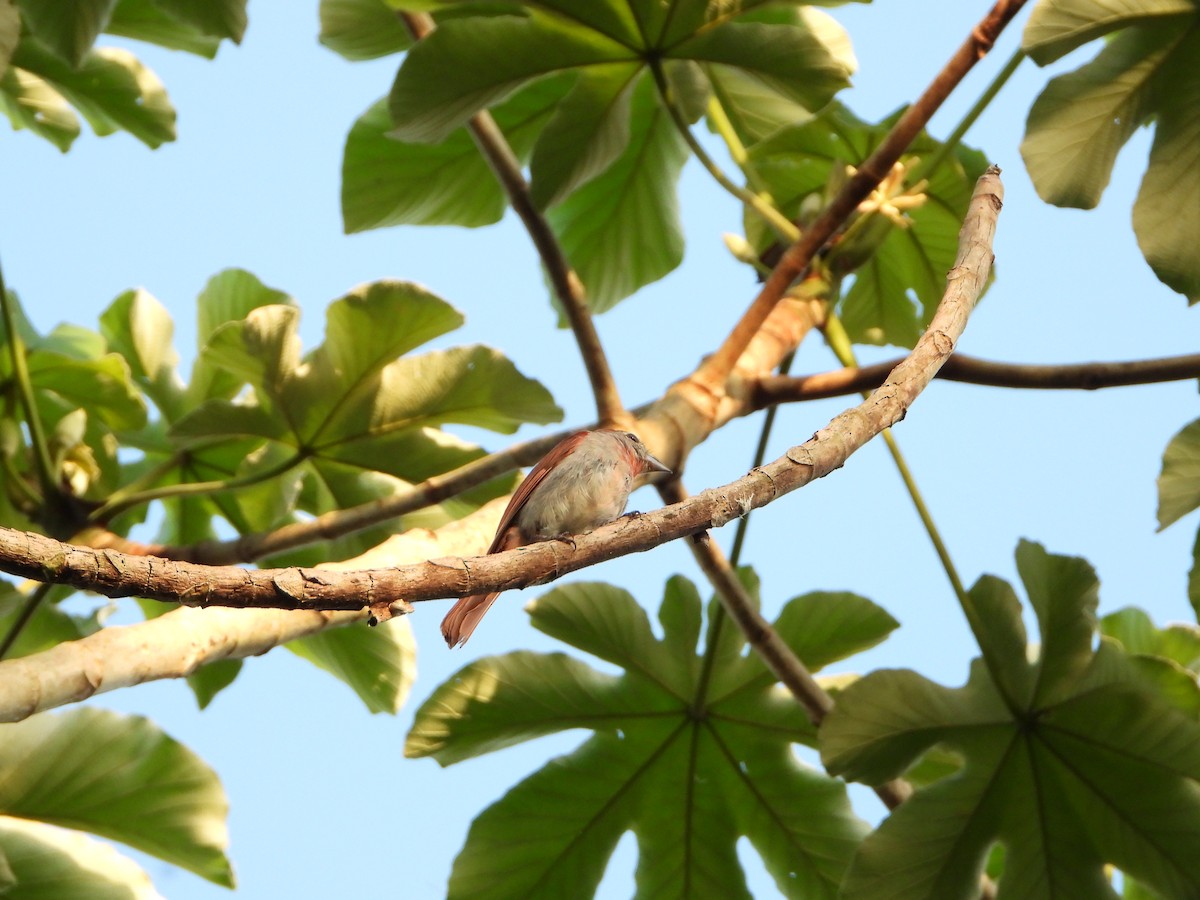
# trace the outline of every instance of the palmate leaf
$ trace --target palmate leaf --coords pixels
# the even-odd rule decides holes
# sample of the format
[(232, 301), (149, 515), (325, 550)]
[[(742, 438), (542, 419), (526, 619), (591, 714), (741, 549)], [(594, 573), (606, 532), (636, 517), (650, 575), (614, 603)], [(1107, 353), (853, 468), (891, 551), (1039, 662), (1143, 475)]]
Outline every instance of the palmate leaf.
[(215, 774), (197, 757), (146, 720), (92, 708), (80, 708), (64, 714), (41, 714), (25, 721), (0, 727), (0, 813), (77, 829), (122, 842), (184, 868), (220, 885), (233, 886), (233, 875), (224, 849), (228, 842), (226, 827), (227, 801)]
[[(159, 404), (164, 420), (135, 434), (132, 442), (145, 456), (126, 471), (130, 480), (153, 471), (156, 486), (264, 478), (235, 491), (167, 498), (160, 541), (187, 545), (216, 537), (213, 519), (221, 516), (240, 533), (261, 532), (295, 520), (298, 509), (315, 514), (386, 498), (403, 486), (458, 467), (483, 455), (483, 449), (439, 430), (449, 421), (510, 432), (524, 421), (546, 422), (560, 415), (547, 392), (490, 347), (459, 347), (414, 356), (408, 352), (460, 325), (461, 314), (423, 288), (404, 282), (378, 282), (355, 290), (328, 307), (325, 343), (304, 356), (297, 332), (299, 311), (290, 297), (241, 270), (228, 270), (209, 280), (198, 301), (198, 337), (202, 349), (186, 388), (176, 372), (178, 355), (170, 345), (171, 323), (158, 302), (143, 292), (123, 293), (101, 317), (106, 344), (127, 354), (135, 381)], [(372, 711), (395, 711), (406, 698), (415, 671), (411, 636), (406, 625), (387, 629), (347, 628), (294, 643), (289, 648), (349, 684)], [(352, 556), (397, 530), (418, 525), (435, 526), (462, 515), (512, 488), (510, 478), (496, 480), (427, 511), (270, 560), (280, 565)], [(237, 676), (238, 664), (224, 662), (198, 672), (188, 679), (202, 707)], [(155, 603), (148, 615), (166, 610)], [(253, 398), (239, 397), (249, 385)]]
[(107, 22), (117, 0), (73, 0), (69, 2), (47, 3), (40, 0), (16, 0), (31, 34), (44, 44), (50, 51), (73, 67), (78, 67)]
[[(128, 365), (120, 355), (109, 351), (100, 335), (76, 325), (60, 325), (47, 335), (36, 334), (26, 320), (15, 295), (10, 292), (9, 303), (13, 306), (24, 347), (28, 372), (38, 415), (49, 441), (55, 478), (71, 483), (75, 495), (93, 500), (104, 496), (116, 486), (118, 473), (115, 434), (124, 430), (141, 428), (146, 422), (146, 405), (131, 378)], [(18, 427), (11, 432), (11, 445), (5, 449), (14, 468), (27, 470), (27, 439)], [(11, 353), (6, 330), (0, 324), (0, 381), (12, 392)]]
[[(762, 3), (742, 3), (735, 9), (698, 0), (665, 5), (641, 0), (554, 0), (550, 2), (487, 4), (473, 15), (471, 3), (424, 3), (417, 6), (456, 12), (407, 54), (388, 98), (394, 138), (432, 144), (431, 155), (436, 163), (444, 140), (454, 154), (464, 139), (457, 131), (470, 116), (543, 79), (566, 73), (576, 78), (574, 87), (532, 144), (531, 187), (535, 202), (549, 210), (551, 222), (584, 284), (593, 310), (601, 312), (678, 266), (683, 254), (682, 232), (678, 222), (675, 183), (688, 151), (657, 94), (650, 69), (658, 69), (673, 91), (678, 91), (677, 72), (687, 69), (700, 89), (696, 96), (675, 97), (694, 122), (710, 88), (700, 64), (714, 77), (739, 85), (725, 97), (734, 106), (748, 96), (758, 109), (775, 102), (807, 117), (848, 83), (853, 60), (844, 44), (844, 32), (809, 25), (809, 17), (764, 21), (737, 21), (743, 13), (753, 13)], [(466, 196), (438, 209), (440, 217), (479, 217), (479, 202)], [(350, 185), (352, 170), (348, 143), (344, 183)], [(390, 220), (376, 211), (369, 220), (381, 224)], [(419, 167), (428, 161), (414, 152)]]
[(423, 429), (454, 421), (509, 433), (525, 421), (548, 423), (561, 415), (543, 387), (519, 374), (511, 363), (489, 348), (456, 348), (411, 357), (402, 354), (459, 325), (461, 314), (423, 288), (407, 282), (387, 281), (364, 286), (329, 305), (325, 343), (303, 358), (297, 333), (298, 313), (292, 306), (257, 307), (244, 319), (216, 329), (202, 354), (208, 365), (238, 374), (255, 388), (257, 405), (213, 399), (174, 425), (174, 436), (186, 442), (251, 435), (287, 442), (301, 455), (355, 464), (371, 459), (377, 470), (407, 480), (412, 474), (409, 461), (388, 452), (395, 441), (410, 440)]
[[(692, 582), (677, 576), (668, 582), (659, 614), (664, 636), (656, 639), (644, 610), (624, 591), (599, 583), (574, 584), (548, 593), (528, 606), (536, 628), (623, 669), (619, 676), (603, 674), (567, 654), (513, 653), (475, 661), (438, 688), (418, 712), (404, 752), (409, 756), (432, 756), (445, 765), (563, 729), (586, 728), (596, 732), (574, 752), (551, 761), (478, 816), (454, 865), (449, 888), (450, 897), (586, 897), (594, 891), (620, 834), (632, 829), (639, 843), (638, 896), (748, 897), (735, 849), (739, 836), (747, 836), (786, 896), (832, 898), (865, 827), (851, 812), (842, 784), (800, 763), (790, 745), (814, 740), (813, 729), (803, 712), (754, 655), (744, 656), (741, 634), (725, 621), (714, 651), (713, 677), (702, 695), (702, 661), (696, 652), (702, 624), (700, 596)], [(778, 623), (781, 635), (814, 670), (881, 641), (896, 624), (885, 612), (859, 596), (816, 594), (789, 600)], [(709, 604), (710, 624), (718, 606)]]
[(319, 39), (323, 45), (349, 60), (365, 60), (378, 58), (408, 49), (413, 41), (399, 16), (384, 0), (320, 0), (319, 11), (320, 26)]
[(1158, 514), (1159, 530), (1165, 528), (1200, 506), (1200, 418), (1184, 428), (1172, 438), (1164, 452), (1161, 472), (1158, 481)]
[[(438, 144), (411, 143), (388, 137), (393, 125), (384, 99), (376, 103), (358, 119), (348, 134), (343, 157), (341, 204), (345, 232), (349, 233), (400, 224), (481, 226), (499, 222), (506, 207), (506, 195), (465, 127), (458, 129)], [(518, 160), (526, 162), (538, 134), (554, 112), (573, 80), (571, 75), (543, 79), (515, 93), (491, 112)]]
[(158, 77), (126, 49), (93, 46), (102, 31), (212, 58), (223, 38), (239, 42), (246, 28), (245, 0), (61, 0), (0, 0), (0, 108), (17, 130), (27, 129), (66, 152), (80, 132), (78, 111), (101, 137), (123, 129), (152, 148), (175, 139), (175, 111)]
[[(923, 332), (942, 297), (946, 274), (956, 257), (958, 232), (975, 182), (988, 163), (982, 152), (960, 146), (928, 179), (925, 203), (908, 213), (909, 227), (900, 229), (878, 216), (879, 232), (864, 263), (853, 269), (854, 280), (838, 310), (853, 341), (911, 347)], [(899, 112), (876, 124), (865, 123), (840, 104), (833, 103), (806, 125), (782, 130), (751, 148), (750, 160), (781, 209), (792, 218), (798, 216), (806, 196), (821, 193), (841, 178), (845, 165), (859, 165), (888, 134)], [(749, 212), (744, 220), (748, 237), (761, 252), (775, 239), (760, 220)], [(923, 132), (910, 146), (907, 164), (936, 152), (940, 143)]]
[[(1115, 897), (1103, 868), (1108, 862), (1169, 897), (1196, 896), (1200, 890), (1200, 857), (1194, 852), (1200, 828), (1200, 722), (1163, 693), (1163, 685), (1191, 675), (1128, 654), (1106, 637), (1093, 649), (1099, 581), (1083, 560), (1049, 555), (1039, 545), (1023, 542), (1017, 550), (1018, 569), (1040, 626), (1042, 642), (1036, 661), (1029, 662), (1019, 600), (1008, 583), (986, 575), (969, 592), (969, 610), (983, 651), (963, 688), (947, 689), (909, 670), (876, 671), (846, 688), (819, 732), (822, 758), (830, 772), (874, 785), (897, 775), (926, 749), (943, 742), (961, 753), (966, 763), (959, 772), (918, 791), (867, 838), (845, 877), (844, 897), (968, 897), (975, 889), (989, 848), (998, 841), (1006, 848), (999, 890), (1005, 896), (1037, 899), (1060, 896)], [(1150, 668), (1171, 672), (1162, 680)]]
[(87, 898), (91, 900), (162, 900), (144, 869), (112, 847), (81, 833), (54, 828), (39, 822), (0, 816), (0, 891), (9, 896), (40, 900), (65, 900), (69, 898)]
[(1095, 58), (1077, 70), (1053, 78), (1031, 108), (1021, 152), (1040, 197), (1058, 206), (1094, 208), (1108, 182), (1117, 153), (1137, 128), (1152, 121), (1156, 131), (1149, 162), (1134, 209), (1133, 224), (1142, 252), (1160, 280), (1195, 303), (1200, 299), (1200, 264), (1193, 250), (1200, 240), (1200, 73), (1195, 63), (1200, 53), (1200, 10), (1189, 0), (1108, 3), (1097, 0), (1048, 0), (1036, 6), (1025, 31), (1023, 47), (1037, 63), (1044, 65), (1097, 37), (1112, 36)]
[(120, 48), (101, 48), (89, 51), (76, 70), (31, 40), (22, 40), (13, 56), (12, 64), (43, 79), (85, 117), (99, 136), (125, 130), (152, 148), (175, 139), (175, 111), (160, 80), (130, 52)]

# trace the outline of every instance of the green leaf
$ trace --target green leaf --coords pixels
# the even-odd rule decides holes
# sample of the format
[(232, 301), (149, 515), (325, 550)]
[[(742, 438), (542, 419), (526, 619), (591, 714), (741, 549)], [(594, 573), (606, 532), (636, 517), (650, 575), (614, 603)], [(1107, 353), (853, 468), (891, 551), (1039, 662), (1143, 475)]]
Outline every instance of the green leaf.
[(232, 684), (242, 669), (243, 659), (224, 659), (208, 663), (186, 677), (187, 681), (196, 699), (198, 707), (202, 710), (207, 708), (218, 693)]
[(1200, 300), (1200, 267), (1193, 250), (1200, 238), (1200, 151), (1200, 76), (1194, 63), (1200, 51), (1200, 18), (1193, 3), (1180, 0), (1152, 0), (1146, 3), (1101, 4), (1090, 0), (1054, 0), (1038, 6), (1026, 32), (1025, 47), (1041, 64), (1053, 60), (1088, 40), (1117, 31), (1093, 60), (1075, 71), (1053, 78), (1031, 108), (1021, 152), (1040, 197), (1054, 205), (1094, 208), (1107, 185), (1117, 153), (1137, 128), (1153, 121), (1155, 136), (1148, 167), (1134, 209), (1134, 226), (1141, 249), (1158, 278), (1194, 303)]
[(372, 628), (362, 622), (328, 630), (285, 644), (288, 649), (338, 678), (351, 687), (372, 713), (396, 713), (404, 705), (416, 675), (416, 645), (407, 619), (400, 619)]
[(274, 305), (293, 305), (294, 301), (287, 293), (264, 285), (256, 276), (246, 270), (231, 268), (221, 272), (209, 279), (197, 300), (197, 336), (198, 346), (203, 347), (217, 329), (228, 322), (243, 320), (251, 311), (260, 307)]
[(21, 30), (20, 14), (13, 0), (0, 0), (0, 72), (4, 71), (8, 66), (11, 56), (19, 41)]
[(600, 174), (622, 154), (629, 140), (631, 100), (634, 85), (643, 68), (636, 61), (590, 67), (582, 74), (539, 138), (531, 162), (531, 192), (534, 202), (543, 209), (560, 200), (580, 185)]
[[(212, 326), (196, 369), (223, 380), (219, 391), (209, 384), (207, 398), (170, 425), (169, 440), (149, 452), (188, 450), (161, 474), (163, 483), (234, 479), (245, 486), (201, 502), (175, 501), (170, 528), (205, 529), (214, 506), (240, 532), (265, 530), (293, 521), (297, 509), (314, 515), (383, 498), (410, 484), (450, 470), (483, 455), (483, 450), (437, 430), (445, 423), (472, 425), (510, 433), (523, 423), (556, 421), (562, 414), (546, 390), (489, 347), (461, 347), (418, 355), (408, 352), (458, 326), (462, 315), (424, 288), (407, 282), (383, 281), (359, 287), (328, 307), (325, 343), (303, 356), (298, 332), (299, 310), (289, 305), (255, 306), (271, 293), (242, 272), (211, 293), (212, 317), (202, 317), (201, 332)], [(344, 558), (407, 526), (435, 527), (463, 515), (504, 492), (509, 482), (500, 478), (421, 513), (275, 560), (280, 564), (310, 564), (316, 559)], [(244, 318), (216, 324), (234, 309), (251, 308)], [(241, 384), (251, 385), (252, 395), (231, 400)], [(222, 311), (220, 298), (227, 295), (232, 302)]]
[(190, 25), (204, 34), (221, 38), (229, 38), (235, 43), (240, 43), (248, 23), (246, 8), (248, 0), (154, 0), (168, 14)]
[(30, 33), (40, 41), (54, 54), (73, 68), (78, 68), (107, 22), (116, 0), (59, 0), (55, 2), (40, 0), (17, 0)]
[(319, 40), (323, 45), (349, 60), (369, 60), (401, 52), (412, 46), (413, 41), (396, 10), (392, 9), (384, 0), (320, 0), (319, 11), (320, 25)]
[(108, 135), (121, 128), (152, 148), (175, 139), (175, 112), (163, 87), (156, 75), (125, 49), (103, 48), (89, 51), (76, 69), (71, 67), (31, 41), (22, 41), (13, 56), (13, 64), (42, 78), (84, 115), (98, 135)]
[(331, 382), (330, 386), (349, 394), (361, 389), (371, 377), (398, 357), (425, 343), (460, 327), (465, 320), (461, 313), (429, 291), (411, 282), (384, 280), (361, 286), (331, 304), (326, 310), (326, 339), (323, 347), (313, 354), (313, 363), (321, 367)]
[(1185, 427), (1171, 439), (1164, 452), (1161, 472), (1157, 481), (1158, 491), (1158, 518), (1160, 531), (1200, 506), (1200, 418)]
[(122, 356), (114, 353), (93, 359), (72, 359), (58, 353), (36, 350), (29, 354), (28, 367), (35, 391), (51, 393), (75, 408), (85, 409), (113, 430), (138, 429), (146, 422), (146, 409), (143, 399), (132, 383), (129, 368)]
[(666, 112), (658, 103), (651, 80), (643, 77), (636, 86), (633, 98), (630, 137), (622, 155), (601, 173), (549, 211), (548, 218), (566, 254), (585, 285), (590, 308), (597, 313), (605, 311), (641, 287), (665, 276), (680, 264), (684, 252), (675, 186), (689, 152)]
[(1102, 618), (1100, 622), (1101, 633), (1120, 641), (1129, 654), (1154, 655), (1168, 659), (1193, 672), (1200, 672), (1200, 628), (1193, 624), (1173, 623), (1162, 629), (1156, 628), (1146, 611), (1133, 607), (1126, 607)]
[(119, 0), (106, 28), (106, 33), (143, 41), (170, 49), (184, 51), (210, 59), (215, 57), (219, 48), (221, 38), (207, 33), (170, 13), (159, 0)]
[(1186, 296), (1190, 303), (1200, 302), (1200, 268), (1195, 249), (1200, 240), (1200, 75), (1195, 64), (1200, 57), (1200, 27), (1195, 27), (1173, 55), (1163, 80), (1169, 84), (1168, 99), (1157, 111), (1155, 136), (1148, 167), (1133, 209), (1133, 222), (1140, 249), (1158, 278), (1174, 290)]
[(1200, 530), (1198, 530), (1196, 541), (1193, 547), (1192, 566), (1189, 572), (1187, 593), (1189, 601), (1197, 618), (1200, 619)]
[(403, 140), (434, 143), (446, 138), (476, 112), (498, 102), (529, 81), (560, 71), (593, 64), (635, 59), (628, 49), (597, 33), (544, 16), (502, 17), (447, 21), (408, 53), (397, 75), (388, 103), (396, 127), (392, 135)]
[(17, 131), (24, 128), (49, 141), (63, 152), (67, 151), (80, 132), (79, 120), (63, 96), (42, 78), (15, 66), (9, 66), (0, 76), (0, 108)]
[(92, 708), (79, 708), (64, 714), (41, 714), (25, 721), (0, 727), (0, 769), (7, 775), (0, 783), (0, 811), (6, 814), (82, 830), (122, 842), (224, 886), (233, 887), (233, 875), (225, 853), (227, 801), (215, 775), (199, 758), (144, 719)]
[(174, 324), (163, 304), (141, 288), (121, 293), (100, 316), (100, 331), (111, 348), (122, 356), (130, 368), (133, 379), (171, 419), (180, 413), (184, 387), (177, 371), (179, 357), (173, 345)]
[[(1094, 650), (1097, 580), (1083, 560), (1048, 555), (1039, 545), (1021, 542), (1017, 566), (1039, 623), (1042, 641), (1037, 658), (1030, 662), (1019, 612), (1008, 586), (991, 577), (972, 588), (972, 626), (985, 642), (983, 658), (973, 663), (966, 686), (950, 690), (907, 670), (877, 671), (844, 688), (820, 732), (822, 758), (831, 773), (876, 784), (900, 774), (922, 753), (942, 742), (964, 755), (962, 770), (920, 790), (894, 811), (863, 844), (843, 883), (843, 897), (910, 897), (972, 896), (990, 848), (1000, 841), (1006, 850), (999, 888), (1002, 896), (1050, 898), (1066, 890), (1071, 896), (1114, 897), (1104, 866), (1110, 863), (1168, 896), (1190, 896), (1200, 891), (1200, 861), (1192, 847), (1200, 821), (1200, 726), (1194, 713), (1177, 711), (1143, 663), (1105, 637)], [(1012, 686), (1033, 683), (1037, 690), (1015, 691)]]
[(853, 69), (844, 57), (837, 57), (819, 36), (807, 27), (789, 25), (729, 22), (710, 29), (705, 29), (673, 48), (670, 53), (672, 57), (689, 59), (706, 64), (719, 73), (727, 67), (755, 83), (760, 89), (797, 105), (811, 113), (823, 108), (839, 90), (848, 86)]
[[(704, 65), (704, 71), (723, 110), (742, 142), (749, 147), (785, 128), (802, 125), (813, 117), (814, 110), (765, 84), (759, 77), (741, 68), (724, 65)], [(858, 67), (848, 37), (843, 27), (827, 14), (808, 7), (781, 8), (775, 7), (766, 12), (753, 13), (748, 17), (767, 24), (781, 24), (810, 30), (847, 73), (851, 73)]]
[(1094, 60), (1075, 71), (1053, 78), (1031, 108), (1021, 152), (1040, 197), (1054, 205), (1088, 209), (1095, 207), (1107, 185), (1118, 151), (1153, 112), (1152, 95), (1147, 89), (1179, 40), (1177, 30), (1168, 25), (1155, 28), (1132, 28), (1121, 33)]
[(1125, 608), (1103, 618), (1100, 623), (1101, 633), (1120, 642), (1133, 659), (1134, 664), (1147, 685), (1156, 691), (1167, 702), (1195, 717), (1200, 717), (1200, 685), (1197, 681), (1197, 674), (1200, 670), (1200, 630), (1196, 626), (1177, 623), (1160, 630), (1156, 628), (1145, 611), (1134, 608)]
[[(93, 630), (86, 621), (64, 612), (46, 597), (23, 627), (19, 637), (4, 658), (18, 658), (42, 651), (65, 641), (74, 640), (84, 636)], [(31, 598), (25, 593), (17, 590), (7, 581), (0, 580), (0, 639), (6, 638), (29, 604)]]
[[(392, 124), (385, 99), (376, 103), (356, 121), (348, 134), (343, 158), (341, 199), (344, 228), (347, 233), (400, 224), (482, 226), (498, 222), (507, 207), (507, 197), (468, 131), (462, 127), (438, 144), (407, 143), (388, 137)], [(551, 76), (521, 90), (491, 111), (495, 120), (519, 160), (527, 159), (535, 140), (561, 100), (570, 82), (570, 76)]]
[[(451, 874), (450, 897), (550, 897), (591, 895), (620, 834), (632, 829), (639, 844), (638, 896), (676, 895), (724, 897), (749, 896), (735, 850), (740, 836), (747, 835), (783, 893), (789, 896), (836, 897), (841, 876), (863, 832), (840, 783), (800, 763), (790, 746), (794, 740), (813, 741), (814, 733), (800, 706), (755, 661), (737, 684), (705, 691), (697, 649), (701, 636), (701, 601), (695, 586), (680, 576), (669, 581), (659, 614), (664, 636), (656, 639), (645, 612), (628, 593), (603, 584), (571, 584), (540, 597), (528, 607), (535, 627), (620, 667), (619, 675), (604, 674), (569, 656), (522, 651), (475, 661), (438, 688), (418, 711), (404, 751), (409, 756), (434, 756), (443, 766), (563, 729), (588, 728), (596, 732), (574, 752), (550, 761), (477, 817)], [(832, 658), (847, 655), (876, 642), (895, 623), (880, 609), (849, 595), (813, 595), (788, 602), (777, 624), (782, 638), (802, 644), (806, 627), (813, 633), (811, 647), (828, 641)], [(745, 641), (727, 621), (722, 629), (721, 653), (740, 661)]]
[(547, 424), (561, 418), (561, 412), (543, 386), (524, 376), (498, 350), (478, 345), (428, 353), (396, 360), (379, 373), (371, 393), (360, 393), (334, 409), (321, 432), (320, 450), (339, 457), (339, 448), (367, 439), (389, 440), (397, 430), (453, 423), (471, 425), (502, 433), (512, 433), (524, 422)]
[(0, 878), (0, 891), (23, 900), (67, 900), (71, 898), (87, 898), (91, 900), (161, 900), (145, 871), (109, 845), (75, 832), (66, 831), (36, 822), (0, 816), (0, 859), (6, 863), (9, 879)]
[(1195, 3), (1189, 0), (1075, 0), (1046, 0), (1035, 5), (1023, 34), (1022, 49), (1042, 67), (1086, 43), (1117, 30), (1171, 17), (1195, 15)]

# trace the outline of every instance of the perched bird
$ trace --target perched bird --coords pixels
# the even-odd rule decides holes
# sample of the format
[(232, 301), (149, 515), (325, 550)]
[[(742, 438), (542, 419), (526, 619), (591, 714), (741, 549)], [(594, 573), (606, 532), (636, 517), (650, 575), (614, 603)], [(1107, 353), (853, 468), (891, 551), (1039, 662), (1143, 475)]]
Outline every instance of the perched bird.
[[(586, 533), (622, 516), (638, 475), (671, 471), (650, 454), (635, 434), (617, 430), (578, 431), (562, 440), (538, 462), (513, 495), (506, 508), (488, 553), (497, 553), (536, 542)], [(442, 622), (442, 634), (451, 648), (465, 644), (500, 592), (468, 596), (457, 601)]]

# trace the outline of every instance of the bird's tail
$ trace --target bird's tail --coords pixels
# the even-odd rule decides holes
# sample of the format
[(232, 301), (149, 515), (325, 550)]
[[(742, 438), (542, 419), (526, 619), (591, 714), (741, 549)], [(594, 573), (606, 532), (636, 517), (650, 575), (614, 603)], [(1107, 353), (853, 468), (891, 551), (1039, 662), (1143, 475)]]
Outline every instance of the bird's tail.
[(458, 600), (444, 618), (441, 627), (442, 633), (449, 647), (453, 648), (465, 644), (485, 614), (499, 596), (499, 592), (469, 596)]

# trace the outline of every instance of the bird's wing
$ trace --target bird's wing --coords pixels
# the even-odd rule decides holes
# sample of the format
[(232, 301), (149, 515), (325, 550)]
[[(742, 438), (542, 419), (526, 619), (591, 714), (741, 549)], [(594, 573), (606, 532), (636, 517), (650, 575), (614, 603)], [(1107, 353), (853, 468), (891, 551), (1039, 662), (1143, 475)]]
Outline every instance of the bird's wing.
[(539, 461), (520, 484), (510, 500), (502, 516), (493, 541), (488, 551), (489, 554), (499, 552), (506, 533), (514, 523), (517, 515), (537, 487), (554, 467), (578, 447), (590, 432), (585, 430), (574, 433), (561, 441)]

